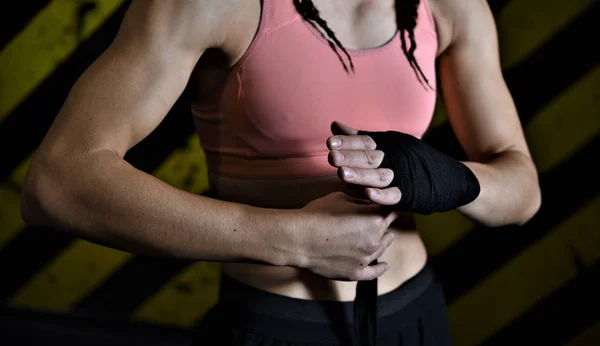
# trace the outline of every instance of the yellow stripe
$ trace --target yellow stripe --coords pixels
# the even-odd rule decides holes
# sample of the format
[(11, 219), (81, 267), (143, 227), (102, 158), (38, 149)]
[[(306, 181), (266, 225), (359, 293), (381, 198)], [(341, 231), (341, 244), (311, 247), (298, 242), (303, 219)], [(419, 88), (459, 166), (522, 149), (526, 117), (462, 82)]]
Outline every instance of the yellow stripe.
[(9, 184), (4, 183), (0, 185), (0, 248), (2, 248), (21, 230), (26, 226), (20, 215), (20, 192), (17, 187)]
[(10, 299), (11, 303), (18, 305), (64, 312), (68, 311), (71, 306), (89, 293), (91, 289), (95, 287), (105, 279), (124, 262), (131, 257), (131, 254), (124, 252), (104, 247), (84, 241), (78, 241), (56, 257), (46, 267), (42, 269), (20, 290)]
[[(74, 23), (81, 1), (54, 0), (37, 14), (19, 34), (13, 38), (0, 53), (0, 108), (0, 122), (59, 66), (78, 46), (76, 28)], [(96, 8), (86, 14), (81, 36), (83, 40), (89, 38), (116, 9), (122, 4), (124, 0), (105, 0), (96, 2)]]
[[(600, 118), (597, 113), (600, 85), (600, 68), (596, 67), (574, 84), (569, 87), (535, 116), (526, 128), (525, 132), (532, 156), (540, 173), (545, 173), (551, 170), (578, 150), (600, 132)], [(438, 255), (457, 241), (471, 230), (474, 224), (455, 211), (427, 216), (416, 216), (417, 224), (431, 255)]]
[[(107, 278), (130, 258), (131, 254), (86, 242), (82, 240), (78, 240), (68, 247), (47, 266), (39, 271), (32, 279), (10, 298), (11, 303), (61, 311), (68, 311), (76, 301), (85, 296)], [(155, 176), (178, 188), (197, 193), (205, 192), (208, 188), (208, 181), (204, 161), (204, 153), (199, 144), (198, 137), (195, 135), (190, 137), (187, 148), (177, 150), (154, 172)], [(14, 175), (14, 179), (22, 179), (24, 169), (30, 162), (26, 160)], [(13, 200), (11, 204), (18, 207), (18, 200)], [(49, 297), (47, 292), (59, 292)], [(9, 215), (19, 215), (17, 208), (16, 214)]]
[(178, 149), (173, 152), (152, 175), (180, 189), (190, 192), (199, 194), (208, 190), (209, 186), (204, 152), (200, 145), (198, 136), (194, 134), (188, 138), (188, 144), (186, 148)]
[(134, 318), (154, 323), (177, 326), (186, 328), (191, 327), (202, 318), (209, 309), (217, 302), (220, 276), (220, 267), (219, 263), (197, 262), (170, 281), (156, 294), (147, 301), (133, 314)]
[(550, 171), (566, 157), (575, 152), (587, 142), (600, 132), (600, 117), (598, 113), (600, 96), (600, 64), (593, 69), (574, 85), (565, 90), (557, 99), (542, 110), (531, 122), (526, 130), (527, 139), (536, 165), (540, 171)]
[(587, 346), (596, 345), (600, 344), (600, 321), (594, 325), (586, 330), (570, 342), (569, 341), (568, 346)]
[(18, 233), (26, 226), (25, 222), (22, 219), (20, 213), (21, 188), (24, 180), (26, 171), (31, 161), (32, 156), (29, 156), (13, 173), (10, 182), (0, 184), (0, 248), (2, 248)]
[(578, 268), (573, 258), (575, 254), (586, 268), (600, 261), (600, 213), (600, 195), (539, 241), (521, 253), (513, 257), (511, 261), (449, 306), (450, 322), (455, 344), (463, 346), (478, 345), (537, 303), (563, 286), (578, 275)]
[(511, 0), (502, 10), (496, 18), (498, 31), (501, 60), (505, 68), (510, 67), (525, 59), (550, 39), (594, 3), (594, 0), (546, 0), (542, 2)]

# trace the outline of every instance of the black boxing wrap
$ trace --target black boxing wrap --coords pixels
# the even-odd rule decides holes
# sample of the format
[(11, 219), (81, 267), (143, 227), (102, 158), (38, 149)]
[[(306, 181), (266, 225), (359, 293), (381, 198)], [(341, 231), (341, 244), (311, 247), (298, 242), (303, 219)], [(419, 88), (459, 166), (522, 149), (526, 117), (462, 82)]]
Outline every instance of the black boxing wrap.
[(401, 192), (401, 201), (394, 207), (400, 210), (405, 210), (425, 215), (438, 212), (448, 211), (467, 204), (477, 198), (480, 192), (480, 185), (475, 175), (467, 166), (451, 157), (442, 153), (411, 135), (395, 131), (375, 132), (359, 131), (358, 135), (368, 135), (376, 142), (376, 150), (384, 151), (384, 159), (378, 168), (388, 168), (394, 171), (394, 178), (390, 186), (397, 186)]
[[(378, 168), (388, 168), (394, 171), (394, 178), (390, 186), (397, 186), (402, 193), (400, 203), (390, 207), (393, 209), (411, 211), (421, 214), (428, 214), (451, 210), (469, 203), (479, 196), (480, 190), (479, 182), (469, 168), (462, 163), (436, 150), (413, 136), (395, 131), (375, 132), (359, 131), (358, 135), (368, 135), (376, 142), (376, 149), (384, 152), (384, 159)], [(359, 345), (371, 346), (376, 344), (377, 310), (377, 279), (367, 281), (361, 281), (357, 283), (356, 294), (354, 305), (354, 321), (355, 339)], [(374, 260), (370, 265), (378, 264), (378, 260)]]

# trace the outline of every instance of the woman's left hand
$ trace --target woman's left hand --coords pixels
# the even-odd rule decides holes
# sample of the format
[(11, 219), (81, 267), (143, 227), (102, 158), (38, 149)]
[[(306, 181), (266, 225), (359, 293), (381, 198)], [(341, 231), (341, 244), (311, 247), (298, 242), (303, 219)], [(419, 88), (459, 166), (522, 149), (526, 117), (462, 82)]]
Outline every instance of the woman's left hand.
[(331, 165), (338, 168), (338, 177), (344, 181), (350, 184), (360, 185), (368, 199), (373, 202), (382, 205), (395, 205), (400, 201), (401, 195), (401, 191), (396, 187), (385, 188), (393, 181), (394, 173), (391, 169), (383, 168), (378, 168), (383, 160), (384, 154), (381, 150), (376, 150), (376, 144), (369, 136), (359, 135), (357, 130), (336, 121), (332, 123), (331, 128), (333, 136), (329, 137), (327, 141), (327, 145), (330, 150), (328, 160)]

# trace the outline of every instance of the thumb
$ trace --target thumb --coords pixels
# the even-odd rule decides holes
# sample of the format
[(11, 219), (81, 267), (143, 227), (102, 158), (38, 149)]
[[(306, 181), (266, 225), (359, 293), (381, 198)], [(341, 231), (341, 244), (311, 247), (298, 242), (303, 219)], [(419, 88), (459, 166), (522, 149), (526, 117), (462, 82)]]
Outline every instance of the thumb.
[(337, 121), (333, 121), (331, 125), (331, 130), (332, 134), (337, 135), (357, 135), (359, 131), (349, 126)]

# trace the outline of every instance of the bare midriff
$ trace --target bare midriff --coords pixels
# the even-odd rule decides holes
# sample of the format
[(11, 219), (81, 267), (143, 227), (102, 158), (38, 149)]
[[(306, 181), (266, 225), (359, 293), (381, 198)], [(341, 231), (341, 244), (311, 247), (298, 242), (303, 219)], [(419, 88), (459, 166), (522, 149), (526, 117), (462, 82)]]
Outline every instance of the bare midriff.
[[(311, 201), (337, 191), (344, 191), (346, 185), (336, 176), (330, 176), (293, 179), (244, 179), (210, 175), (212, 189), (224, 200), (266, 208), (289, 209), (301, 208)], [(274, 293), (300, 299), (344, 301), (354, 301), (356, 290), (356, 282), (332, 280), (316, 275), (307, 270), (294, 267), (274, 266), (250, 263), (222, 263), (222, 269), (225, 274), (248, 285)], [(389, 228), (396, 234), (393, 242), (379, 259), (388, 263), (391, 267), (378, 280), (378, 295), (389, 292), (396, 288), (419, 272), (425, 264), (427, 257), (426, 250), (419, 234), (415, 228), (411, 214), (403, 214)]]

